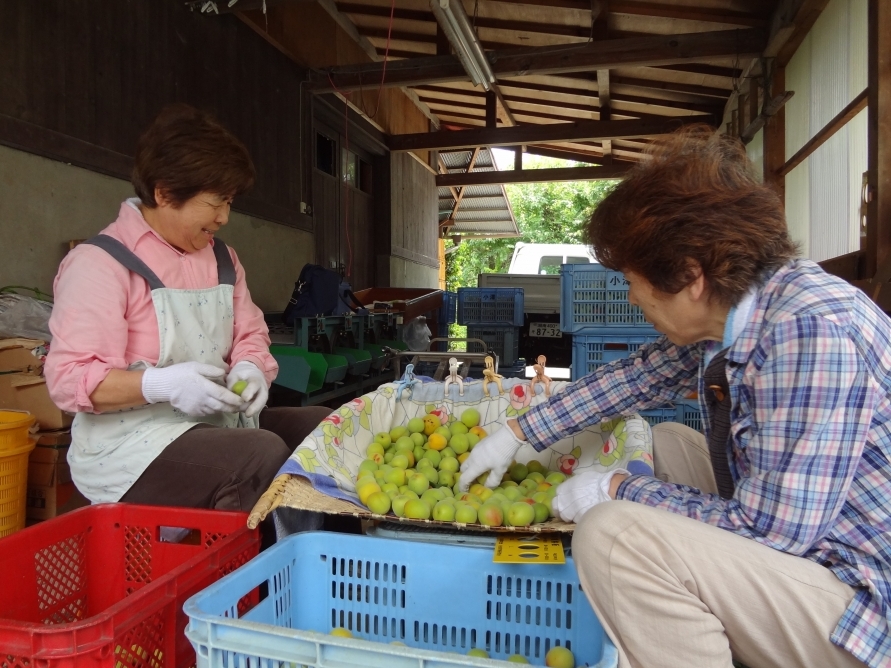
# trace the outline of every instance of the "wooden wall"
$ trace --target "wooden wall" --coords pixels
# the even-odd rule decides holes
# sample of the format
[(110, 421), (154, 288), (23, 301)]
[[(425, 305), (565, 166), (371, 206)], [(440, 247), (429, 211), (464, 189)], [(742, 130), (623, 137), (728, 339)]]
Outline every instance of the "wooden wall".
[(428, 171), (413, 158), (406, 153), (392, 153), (391, 158), (391, 255), (439, 270), (438, 250), (438, 194), (434, 175)]
[[(374, 250), (375, 239), (387, 233), (378, 228), (388, 226), (389, 212), (375, 207), (375, 202), (380, 192), (376, 179), (377, 159), (387, 154), (382, 134), (351, 110), (345, 118), (343, 102), (332, 96), (322, 96), (313, 101), (313, 124), (310, 142), (315, 150), (317, 132), (336, 143), (335, 177), (317, 168), (317, 152), (312, 150), (313, 214), (316, 258), (318, 263), (326, 267), (341, 270), (348, 276), (354, 290), (376, 286)], [(373, 183), (369, 193), (343, 183), (342, 151), (345, 147), (357, 155), (372, 168)]]
[(299, 85), (303, 71), (290, 59), (270, 46), (234, 15), (210, 18), (188, 10), (181, 0), (2, 0), (0, 10), (0, 143), (122, 178), (128, 178), (137, 136), (166, 102), (186, 102), (211, 111), (246, 144), (257, 166), (258, 178), (254, 190), (236, 203), (236, 209), (273, 221), (312, 230), (312, 219), (299, 213), (300, 200), (309, 200), (308, 173), (301, 169), (299, 125), (301, 110)]

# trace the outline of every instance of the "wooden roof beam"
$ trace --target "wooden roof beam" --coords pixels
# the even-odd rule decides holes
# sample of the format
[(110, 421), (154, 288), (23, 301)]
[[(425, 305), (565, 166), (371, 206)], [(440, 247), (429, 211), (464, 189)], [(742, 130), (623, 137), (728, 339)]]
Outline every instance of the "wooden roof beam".
[(564, 181), (581, 181), (614, 179), (621, 178), (631, 167), (630, 163), (605, 166), (559, 168), (478, 172), (464, 174), (438, 175), (435, 182), (438, 187), (484, 185), (499, 185), (511, 183), (534, 183)]
[[(721, 100), (714, 104), (698, 104), (653, 98), (625, 95), (611, 97), (610, 112), (626, 116), (637, 116), (633, 111), (616, 108), (615, 104), (622, 106), (629, 104), (639, 104), (699, 113), (709, 115), (716, 115), (722, 113)], [(469, 108), (484, 109), (483, 94), (475, 95), (469, 93), (443, 93), (441, 87), (420, 87), (414, 90), (426, 104), (455, 105), (465, 109)], [(528, 97), (503, 93), (504, 102), (532, 105), (558, 109), (573, 109), (584, 112), (599, 114), (599, 120), (611, 120), (603, 116), (603, 110), (593, 98), (590, 103), (578, 102), (556, 101), (540, 97)], [(443, 94), (470, 97), (481, 102), (468, 102), (464, 100), (442, 97)], [(524, 112), (516, 108), (515, 113), (520, 114)]]
[[(486, 53), (496, 76), (519, 76), (535, 73), (557, 73), (586, 71), (634, 65), (649, 66), (682, 63), (704, 58), (729, 56), (750, 57), (761, 53), (766, 43), (766, 32), (760, 29), (739, 30), (652, 36), (605, 40), (575, 45), (513, 49)], [(388, 62), (385, 86), (409, 86), (440, 82), (467, 81), (467, 76), (457, 56), (447, 55)], [(329, 68), (312, 72), (314, 80), (306, 86), (316, 92), (331, 92), (335, 86), (341, 91), (355, 90), (380, 81), (383, 68), (382, 62), (365, 65), (352, 65)]]
[(388, 145), (391, 151), (404, 151), (469, 148), (481, 146), (513, 146), (527, 144), (569, 141), (585, 141), (617, 138), (648, 137), (670, 133), (692, 122), (687, 117), (655, 121), (647, 120), (595, 121), (582, 121), (575, 123), (560, 123), (536, 125), (522, 125), (512, 128), (485, 129), (460, 131), (441, 131), (425, 133), (393, 135), (388, 138)]
[[(666, 97), (653, 99), (671, 100), (678, 102), (691, 102), (701, 104), (709, 104), (722, 105), (730, 93), (729, 89), (722, 89), (618, 76), (611, 72), (610, 81), (613, 86), (625, 87), (626, 90), (630, 89), (641, 96), (645, 96), (652, 91)], [(500, 83), (501, 88), (514, 88), (588, 98), (596, 93), (596, 77), (574, 76), (560, 76), (553, 78), (563, 79), (569, 84), (574, 81), (595, 83), (595, 89), (575, 88), (570, 85), (564, 86), (503, 79)], [(438, 87), (445, 93), (448, 88)], [(452, 89), (453, 93), (458, 93), (458, 89)], [(612, 94), (616, 95), (615, 89)]]
[(668, 65), (661, 65), (653, 66), (657, 69), (664, 69), (695, 74), (722, 77), (732, 80), (737, 79), (742, 76), (743, 71), (742, 69), (704, 63), (675, 63)]
[[(452, 116), (470, 119), (485, 123), (485, 114), (482, 106), (471, 103), (463, 103), (458, 107), (454, 103), (422, 96), (421, 100), (430, 105), (437, 115), (444, 116)], [(691, 122), (695, 120), (710, 125), (715, 125), (715, 116), (706, 114), (693, 116), (687, 115), (662, 115), (613, 109), (613, 120), (648, 120), (662, 122), (677, 118), (684, 118)], [(521, 117), (568, 123), (583, 122), (591, 120), (574, 115), (556, 113), (557, 107), (552, 111), (547, 112), (533, 111), (526, 109), (515, 109), (514, 114), (520, 124)], [(474, 115), (465, 112), (479, 109), (479, 113)], [(459, 107), (466, 111), (458, 111)]]
[[(610, 0), (610, 9), (611, 13), (639, 15), (654, 17), (680, 19), (753, 27), (765, 27), (767, 20), (752, 14), (738, 11), (671, 4), (660, 4), (648, 2)], [(516, 5), (520, 4), (544, 6), (551, 8), (571, 9), (585, 11), (590, 9), (590, 0), (491, 0), (489, 1)]]
[[(490, 17), (478, 17), (474, 21), (476, 28), (490, 29), (517, 32), (526, 32), (582, 38), (587, 39), (590, 35), (590, 26), (544, 23), (540, 22), (509, 20)], [(389, 6), (370, 6), (357, 3), (336, 2), (338, 9), (342, 12), (358, 16), (372, 16), (389, 18)], [(394, 12), (394, 19), (421, 22), (430, 22), (435, 21), (433, 13), (428, 11), (396, 8)]]

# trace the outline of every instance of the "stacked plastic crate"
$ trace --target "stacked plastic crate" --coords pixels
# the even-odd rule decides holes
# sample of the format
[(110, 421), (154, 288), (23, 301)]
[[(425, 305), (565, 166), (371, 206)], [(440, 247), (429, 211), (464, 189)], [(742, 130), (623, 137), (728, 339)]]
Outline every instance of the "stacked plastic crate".
[(520, 330), (523, 324), (524, 302), (524, 292), (522, 288), (459, 288), (457, 319), (459, 324), (467, 326), (467, 337), (480, 339), (493, 351), (498, 355), (500, 367), (512, 367), (518, 362)]
[[(457, 293), (447, 291), (443, 291), (442, 296), (443, 301), (438, 314), (438, 331), (433, 333), (433, 337), (446, 338), (449, 336), (449, 325), (456, 322), (457, 306)], [(442, 351), (446, 349), (444, 344), (439, 344)]]
[[(628, 282), (621, 272), (608, 270), (598, 264), (564, 264), (561, 270), (561, 330), (573, 336), (572, 377), (574, 381), (613, 361), (627, 357), (643, 345), (659, 338), (660, 334), (647, 322), (640, 308), (628, 301)], [(697, 401), (685, 400), (664, 408), (645, 411), (641, 413), (651, 424), (667, 421), (681, 422), (697, 430), (701, 430), (701, 418)]]

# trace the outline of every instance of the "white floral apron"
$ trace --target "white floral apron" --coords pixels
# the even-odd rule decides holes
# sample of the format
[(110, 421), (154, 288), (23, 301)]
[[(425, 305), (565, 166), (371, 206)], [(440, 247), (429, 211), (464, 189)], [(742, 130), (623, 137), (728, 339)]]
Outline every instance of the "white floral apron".
[[(118, 501), (152, 462), (170, 443), (197, 424), (205, 423), (220, 427), (257, 427), (257, 418), (250, 420), (240, 414), (222, 413), (197, 418), (183, 413), (166, 402), (103, 414), (77, 413), (72, 426), (72, 442), (68, 457), (73, 479), (79, 490), (94, 503)], [(158, 368), (184, 362), (201, 362), (229, 371), (227, 361), (232, 346), (234, 318), (233, 300), (235, 269), (226, 245), (218, 239), (214, 242), (213, 250), (217, 261), (219, 285), (211, 288), (191, 290), (166, 288), (148, 266), (121, 243), (107, 235), (99, 235), (85, 242), (102, 248), (129, 270), (143, 277), (149, 284), (159, 328), (160, 350)], [(145, 360), (129, 365), (128, 370), (144, 369), (150, 366)]]

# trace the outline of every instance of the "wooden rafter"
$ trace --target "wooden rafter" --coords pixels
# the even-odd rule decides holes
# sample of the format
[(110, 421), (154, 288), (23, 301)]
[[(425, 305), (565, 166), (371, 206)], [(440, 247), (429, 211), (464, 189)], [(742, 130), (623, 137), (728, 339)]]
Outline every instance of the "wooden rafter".
[(441, 187), (445, 186), (498, 185), (512, 183), (532, 183), (562, 181), (600, 180), (620, 178), (631, 168), (629, 163), (604, 166), (514, 170), (483, 172), (475, 172), (468, 174), (457, 174), (441, 175), (436, 177), (436, 184)]
[[(741, 30), (649, 36), (599, 41), (573, 46), (541, 47), (488, 52), (487, 56), (496, 76), (517, 76), (534, 73), (555, 73), (589, 71), (633, 65), (649, 66), (688, 62), (696, 59), (725, 56), (751, 57), (762, 52), (766, 43), (766, 32), (760, 29)], [(388, 64), (385, 86), (411, 86), (429, 83), (468, 80), (459, 59), (450, 55), (394, 61)], [(332, 82), (341, 91), (354, 90), (380, 80), (383, 63), (353, 65), (330, 68), (313, 74), (314, 80), (307, 86), (316, 92), (333, 90)]]
[(688, 118), (675, 118), (659, 121), (643, 120), (601, 121), (584, 121), (576, 123), (560, 123), (536, 125), (523, 125), (512, 128), (469, 130), (460, 132), (442, 131), (426, 133), (395, 135), (389, 137), (388, 144), (391, 151), (407, 151), (441, 149), (474, 148), (478, 146), (511, 146), (527, 144), (609, 139), (626, 137), (647, 137), (670, 133), (691, 122)]
[[(586, 111), (597, 111), (599, 107), (596, 99), (591, 99), (592, 91), (587, 90), (510, 80), (500, 82), (499, 88), (506, 101)], [(724, 99), (704, 98), (681, 94), (677, 96), (655, 97), (618, 92), (615, 87), (611, 87), (611, 100), (615, 103), (644, 104), (711, 114), (720, 113)], [(414, 88), (421, 97), (437, 98), (443, 101), (456, 102), (460, 99), (467, 98), (477, 101), (483, 99), (483, 93), (475, 89), (449, 88), (445, 86), (427, 85)], [(557, 100), (542, 95), (542, 93), (550, 93), (589, 100), (584, 102), (561, 99)], [(619, 91), (645, 92), (645, 89), (638, 89), (620, 85)], [(527, 90), (532, 93), (524, 95)]]
[[(630, 14), (663, 18), (683, 19), (724, 24), (754, 27), (765, 27), (766, 20), (750, 13), (719, 9), (713, 9), (691, 6), (659, 4), (650, 2), (626, 1), (611, 0), (611, 12), (619, 14)], [(586, 0), (492, 0), (490, 1), (516, 5), (521, 4), (545, 6), (551, 8), (573, 9), (583, 11), (590, 10), (590, 2)]]
[[(568, 113), (560, 113), (559, 107), (550, 107), (548, 111), (537, 111), (517, 107), (513, 112), (519, 123), (533, 123), (540, 119), (551, 124), (584, 122), (591, 120), (589, 115), (585, 116), (575, 115)], [(475, 120), (484, 126), (485, 120), (484, 110), (481, 105), (465, 103), (456, 108), (454, 103), (426, 98), (418, 98), (424, 100), (438, 116), (452, 116)], [(656, 122), (664, 122), (680, 118), (712, 125), (716, 124), (715, 115), (661, 115), (619, 110), (614, 109), (613, 120), (648, 120)]]
[[(512, 31), (516, 32), (537, 33), (573, 37), (587, 39), (590, 35), (590, 26), (579, 26), (528, 21), (507, 20), (488, 17), (477, 17), (474, 21), (475, 26), (479, 28)], [(337, 6), (342, 12), (357, 16), (389, 17), (389, 7), (364, 5), (357, 3), (338, 2)], [(397, 8), (394, 12), (394, 19), (421, 22), (431, 22), (435, 21), (433, 13), (428, 11), (403, 9)]]
[(669, 65), (663, 65), (655, 66), (656, 69), (660, 69), (675, 70), (675, 71), (721, 77), (732, 80), (737, 79), (742, 75), (742, 69), (704, 63), (693, 63), (689, 64), (681, 63), (677, 63)]

